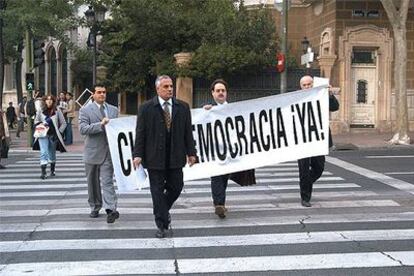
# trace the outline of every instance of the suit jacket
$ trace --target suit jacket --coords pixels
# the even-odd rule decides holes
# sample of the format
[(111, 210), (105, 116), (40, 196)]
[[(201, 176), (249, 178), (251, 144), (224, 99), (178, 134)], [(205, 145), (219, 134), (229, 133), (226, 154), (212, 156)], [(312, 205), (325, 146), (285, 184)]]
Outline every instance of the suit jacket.
[[(133, 158), (138, 157), (142, 158), (142, 163), (145, 168), (162, 170), (166, 169), (166, 139), (167, 135), (162, 107), (158, 100), (158, 96), (155, 96), (154, 98), (144, 103), (140, 108), (137, 116), (136, 135), (135, 144), (133, 152)], [(172, 105), (171, 125), (170, 136), (171, 140), (169, 166), (171, 169), (184, 167), (186, 163), (186, 156), (196, 156), (196, 150), (192, 131), (191, 114), (188, 104), (182, 101), (172, 98)]]
[[(98, 107), (95, 102), (89, 102), (87, 105), (82, 107), (79, 111), (79, 126), (80, 134), (85, 136), (84, 162), (88, 164), (102, 164), (109, 153), (109, 147), (106, 135), (105, 128), (101, 124), (103, 117)], [(116, 107), (105, 103), (108, 118), (113, 119), (118, 117), (118, 111)]]
[[(56, 113), (52, 116), (50, 117), (52, 121), (53, 125), (55, 129), (57, 138), (58, 138), (56, 148), (58, 150), (61, 152), (67, 152), (63, 139), (62, 134), (64, 131), (67, 125), (66, 121), (63, 114), (60, 110), (56, 110)], [(34, 121), (34, 125), (37, 125), (41, 123), (45, 123), (46, 121), (46, 115), (41, 110), (36, 112), (36, 115)], [(38, 138), (37, 137), (34, 141), (33, 146), (32, 145), (33, 150), (40, 150), (40, 146), (38, 142)]]
[[(334, 95), (329, 95), (329, 111), (332, 112), (337, 111), (339, 108), (339, 103)], [(330, 128), (329, 131), (329, 147), (332, 147), (333, 145), (333, 140), (332, 138)]]

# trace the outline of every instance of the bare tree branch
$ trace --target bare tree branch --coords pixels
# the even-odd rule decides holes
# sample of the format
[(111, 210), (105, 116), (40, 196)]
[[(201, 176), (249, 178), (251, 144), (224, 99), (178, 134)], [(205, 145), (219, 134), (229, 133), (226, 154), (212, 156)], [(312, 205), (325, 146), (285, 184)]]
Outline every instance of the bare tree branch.
[[(385, 0), (381, 0), (381, 2), (385, 10), (390, 21), (390, 22), (394, 22), (396, 21), (400, 22), (400, 20), (398, 20), (399, 16), (399, 12), (398, 12), (394, 1)], [(406, 0), (408, 1), (410, 0)]]

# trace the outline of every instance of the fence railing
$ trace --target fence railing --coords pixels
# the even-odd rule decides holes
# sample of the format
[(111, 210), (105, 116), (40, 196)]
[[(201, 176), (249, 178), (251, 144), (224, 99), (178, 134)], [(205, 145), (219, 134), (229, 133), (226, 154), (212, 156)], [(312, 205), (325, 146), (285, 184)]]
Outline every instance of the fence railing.
[[(262, 97), (278, 94), (280, 93), (280, 74), (273, 70), (265, 70), (254, 74), (236, 75), (232, 76), (225, 79), (229, 86), (229, 91), (228, 100), (232, 102)], [(200, 107), (206, 103), (211, 102), (212, 98), (210, 91), (210, 84), (214, 81), (200, 78), (195, 78), (193, 81), (193, 107)], [(320, 69), (314, 69), (309, 70), (303, 69), (292, 69), (287, 71), (287, 91), (295, 91), (300, 89), (299, 82), (301, 77), (307, 74), (314, 76), (320, 76)]]

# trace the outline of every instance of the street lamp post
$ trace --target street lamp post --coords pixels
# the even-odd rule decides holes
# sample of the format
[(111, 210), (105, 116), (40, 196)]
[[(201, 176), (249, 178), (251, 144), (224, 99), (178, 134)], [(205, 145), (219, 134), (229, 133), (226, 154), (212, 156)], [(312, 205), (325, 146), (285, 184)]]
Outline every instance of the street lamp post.
[(302, 46), (303, 54), (301, 57), (301, 63), (302, 65), (306, 65), (306, 74), (310, 74), (311, 63), (314, 61), (314, 53), (312, 50), (312, 46), (311, 48), (310, 43), (307, 38), (308, 37), (304, 37), (304, 38), (301, 42)]
[[(282, 14), (280, 30), (281, 34), (281, 52), (282, 54), (285, 58), (285, 62), (286, 62), (288, 50), (287, 48), (288, 20), (288, 10), (290, 5), (290, 1), (288, 0), (275, 0), (274, 3), (275, 8)], [(280, 85), (281, 93), (286, 93), (287, 91), (287, 63), (286, 63), (285, 64), (285, 68), (282, 73), (281, 71)]]
[(88, 47), (92, 48), (93, 50), (92, 69), (92, 77), (93, 87), (96, 83), (96, 71), (97, 65), (96, 67), (97, 46), (96, 39), (99, 29), (101, 23), (105, 20), (105, 16), (106, 8), (103, 6), (96, 6), (94, 10), (93, 6), (89, 6), (88, 10), (84, 13), (87, 20), (88, 24), (90, 27), (90, 34), (89, 32), (87, 43)]

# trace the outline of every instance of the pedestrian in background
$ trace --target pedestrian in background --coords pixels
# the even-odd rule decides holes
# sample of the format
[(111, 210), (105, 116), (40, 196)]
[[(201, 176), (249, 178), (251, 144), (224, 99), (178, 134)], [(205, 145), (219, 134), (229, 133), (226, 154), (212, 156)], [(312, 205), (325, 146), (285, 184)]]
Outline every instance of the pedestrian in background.
[[(236, 182), (240, 185), (243, 186), (255, 184), (255, 169), (244, 171), (211, 177), (211, 186), (212, 196), (215, 212), (218, 217), (222, 219), (226, 217), (227, 209), (225, 205), (226, 197), (226, 191), (229, 178)], [(224, 105), (228, 104), (227, 100), (228, 90), (228, 84), (222, 79), (216, 79), (211, 85), (210, 89), (213, 99), (213, 103), (202, 106), (206, 110), (210, 110), (213, 106)]]
[(8, 157), (9, 143), (9, 134), (8, 129), (7, 120), (5, 112), (0, 108), (0, 169), (5, 169), (6, 167), (5, 166), (1, 164), (1, 160), (6, 158)]
[(50, 176), (55, 176), (56, 158), (56, 150), (63, 152), (67, 152), (63, 142), (62, 134), (66, 127), (66, 122), (60, 110), (56, 108), (56, 101), (55, 96), (49, 95), (44, 97), (43, 98), (43, 110), (37, 112), (34, 121), (35, 129), (38, 127), (42, 127), (47, 128), (46, 135), (37, 137), (34, 142), (33, 147), (34, 150), (40, 150), (41, 179), (46, 179), (47, 177), (46, 171), (48, 162), (50, 165)]
[[(107, 223), (114, 223), (119, 217), (119, 213), (117, 210), (117, 197), (115, 191), (113, 180), (114, 172), (107, 139), (105, 127), (110, 120), (118, 117), (118, 111), (116, 107), (106, 103), (106, 89), (104, 85), (96, 84), (92, 95), (93, 99), (79, 110), (79, 126), (80, 134), (86, 136), (85, 140), (84, 157), (85, 169), (88, 185), (88, 201), (91, 209), (90, 218), (98, 218), (100, 209), (103, 207), (107, 214)], [(102, 197), (101, 186), (103, 193), (103, 199)]]
[(72, 98), (72, 93), (68, 92), (66, 93), (67, 113), (66, 112), (67, 117), (66, 118), (67, 126), (65, 130), (64, 140), (66, 145), (70, 145), (73, 144), (73, 136), (72, 121), (74, 120), (75, 116), (75, 103), (73, 99)]
[(187, 162), (191, 167), (196, 161), (196, 152), (192, 130), (191, 115), (188, 104), (182, 101), (173, 98), (173, 83), (169, 76), (163, 75), (157, 77), (155, 84), (157, 95), (152, 99), (144, 103), (140, 108), (137, 117), (135, 146), (133, 153), (133, 161), (135, 170), (142, 163), (143, 167), (148, 169), (155, 222), (158, 229), (155, 236), (158, 238), (165, 238), (171, 222), (170, 209), (181, 193), (183, 186), (183, 173), (182, 169)]
[[(316, 156), (300, 159), (298, 161), (300, 184), (300, 188), (301, 202), (302, 206), (306, 207), (310, 207), (312, 206), (310, 202), (313, 188), (313, 183), (319, 179), (322, 174), (324, 170), (325, 160), (325, 155)], [(306, 75), (300, 79), (300, 83), (301, 89), (309, 89), (313, 87), (313, 79), (310, 75)], [(329, 111), (337, 111), (339, 108), (339, 104), (336, 98), (330, 90), (329, 93)], [(333, 143), (330, 130), (329, 131), (329, 147), (333, 147)]]
[(24, 125), (26, 120), (25, 107), (27, 101), (27, 97), (25, 95), (22, 100), (19, 104), (16, 112), (17, 114), (18, 126), (16, 134), (16, 137), (20, 138), (20, 133), (24, 131)]
[(9, 106), (6, 111), (6, 116), (9, 123), (9, 127), (10, 129), (14, 129), (14, 126), (13, 126), (16, 119), (16, 111), (13, 105), (13, 102), (9, 102)]
[[(66, 99), (66, 92), (62, 91), (61, 93), (60, 91), (57, 101), (57, 108), (61, 111), (64, 116), (66, 123), (67, 121), (67, 113), (68, 107)], [(62, 135), (65, 142), (66, 139), (65, 135), (66, 133), (66, 131)]]

